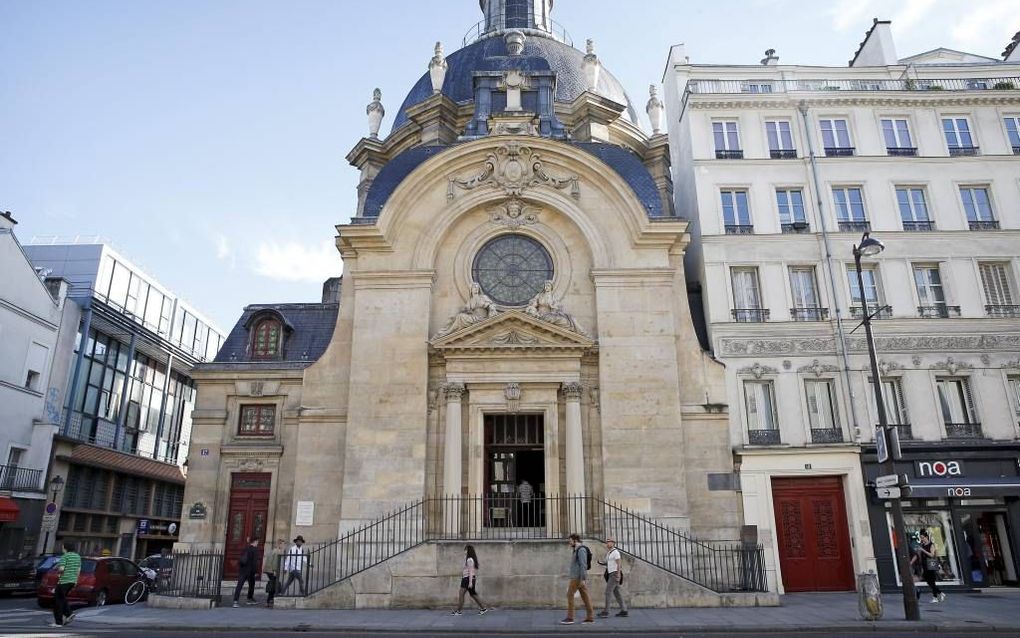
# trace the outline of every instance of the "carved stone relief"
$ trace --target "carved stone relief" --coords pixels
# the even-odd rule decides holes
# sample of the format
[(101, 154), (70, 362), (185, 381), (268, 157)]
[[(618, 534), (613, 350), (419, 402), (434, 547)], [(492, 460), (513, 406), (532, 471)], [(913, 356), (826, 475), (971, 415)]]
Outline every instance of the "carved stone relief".
[(797, 371), (801, 373), (812, 373), (815, 377), (820, 377), (824, 374), (837, 372), (841, 369), (837, 366), (829, 364), (823, 364), (816, 358), (812, 363), (812, 364), (799, 367)]
[(536, 337), (513, 330), (509, 330), (495, 336), (491, 339), (490, 343), (498, 345), (533, 345), (538, 343), (539, 341)]
[(746, 367), (738, 370), (737, 373), (743, 375), (751, 374), (755, 379), (760, 379), (767, 374), (771, 375), (779, 373), (777, 369), (773, 367), (765, 365), (761, 365), (759, 362), (755, 362), (752, 366)]
[(956, 361), (951, 355), (945, 360), (937, 362), (931, 365), (930, 368), (934, 370), (946, 370), (951, 375), (955, 375), (958, 371), (973, 368), (971, 364), (964, 362)]
[(584, 387), (581, 383), (575, 382), (567, 382), (562, 384), (561, 389), (565, 398), (568, 400), (572, 400), (580, 401), (584, 391)]
[(489, 210), (490, 221), (494, 224), (500, 226), (505, 226), (513, 230), (538, 223), (539, 219), (540, 209), (526, 204), (516, 197), (511, 197), (502, 204)]
[(470, 190), (481, 187), (486, 187), (501, 190), (509, 197), (519, 197), (531, 187), (545, 186), (561, 190), (570, 188), (571, 196), (576, 199), (580, 197), (579, 177), (575, 175), (555, 177), (546, 172), (541, 157), (529, 147), (516, 142), (510, 142), (501, 146), (486, 157), (482, 169), (474, 175), (467, 178), (449, 177), (447, 196), (450, 200), (455, 198), (457, 189)]
[[(897, 335), (876, 337), (876, 348), (882, 352), (927, 352), (944, 353), (948, 351), (986, 351), (991, 352), (1020, 349), (1020, 334), (979, 335)], [(720, 341), (720, 350), (723, 355), (740, 356), (833, 354), (837, 351), (835, 339), (823, 337), (804, 339), (747, 339), (725, 338)], [(858, 353), (867, 353), (867, 344), (865, 338), (847, 338), (848, 351)]]
[(521, 395), (521, 391), (520, 384), (515, 382), (505, 384), (504, 389), (504, 395), (507, 402), (507, 408), (510, 413), (515, 413), (519, 410)]

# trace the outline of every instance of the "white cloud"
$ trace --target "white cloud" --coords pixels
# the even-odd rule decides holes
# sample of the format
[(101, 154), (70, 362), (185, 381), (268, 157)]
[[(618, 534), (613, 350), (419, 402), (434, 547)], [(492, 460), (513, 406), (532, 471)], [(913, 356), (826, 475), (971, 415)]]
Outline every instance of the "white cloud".
[(936, 0), (907, 0), (903, 8), (892, 16), (892, 24), (899, 30), (905, 30), (921, 22), (930, 18), (932, 8), (936, 5)]
[(832, 27), (837, 31), (842, 32), (854, 28), (859, 28), (863, 25), (870, 24), (870, 18), (874, 16), (873, 8), (878, 9), (876, 0), (839, 0), (828, 12), (832, 18)]
[(216, 253), (217, 260), (227, 263), (229, 268), (232, 270), (235, 268), (236, 262), (228, 237), (222, 234), (217, 234), (215, 237)]
[(319, 243), (309, 245), (294, 241), (279, 242), (275, 241), (263, 242), (257, 246), (254, 269), (257, 274), (276, 280), (285, 281), (310, 281), (319, 282), (342, 273), (343, 266), (341, 258), (332, 241), (326, 240)]
[(951, 32), (953, 47), (961, 50), (973, 52), (987, 49), (989, 41), (1002, 43), (996, 50), (996, 54), (1008, 42), (1020, 23), (1020, 4), (1015, 0), (991, 0), (983, 3), (968, 3), (968, 10), (963, 13)]

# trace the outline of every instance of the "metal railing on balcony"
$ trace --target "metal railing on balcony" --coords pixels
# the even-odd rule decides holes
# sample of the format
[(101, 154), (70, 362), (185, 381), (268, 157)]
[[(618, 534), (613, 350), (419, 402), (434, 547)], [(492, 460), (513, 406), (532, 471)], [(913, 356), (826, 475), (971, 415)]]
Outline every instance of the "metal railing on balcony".
[(750, 224), (725, 224), (724, 228), (725, 234), (732, 235), (746, 235), (754, 233), (754, 226)]
[(973, 146), (951, 146), (949, 149), (949, 155), (952, 157), (975, 156), (979, 154), (979, 147)]
[(770, 159), (797, 159), (797, 149), (771, 149), (770, 152)]
[(980, 423), (947, 423), (944, 424), (948, 438), (973, 439), (978, 439), (983, 438), (983, 435)]
[(749, 445), (777, 445), (781, 444), (781, 437), (779, 429), (748, 429), (748, 441)]
[(1008, 318), (1020, 318), (1020, 305), (996, 304), (989, 304), (984, 306), (986, 313), (989, 317)]
[[(869, 301), (869, 311), (872, 315), (872, 319), (891, 319), (893, 310), (891, 306), (884, 305), (879, 308), (872, 302)], [(854, 306), (850, 306), (850, 312), (851, 318), (858, 319), (863, 319), (863, 308), (859, 305)]]
[(929, 220), (915, 221), (902, 221), (903, 230), (909, 232), (922, 232), (935, 230), (935, 225), (933, 221)]
[(942, 319), (960, 316), (961, 312), (960, 306), (953, 306), (942, 304), (930, 305), (918, 306), (917, 311), (920, 318), (929, 318)]
[(810, 232), (810, 226), (808, 222), (800, 222), (781, 223), (781, 232), (784, 234), (802, 234)]
[(1020, 86), (1020, 77), (987, 77), (983, 78), (867, 79), (862, 78), (844, 79), (765, 79), (743, 80), (689, 80), (685, 93), (698, 94), (769, 94), (773, 93), (846, 91), (867, 92), (900, 91), (905, 92), (1014, 90)]
[(744, 153), (742, 149), (728, 150), (720, 149), (715, 151), (715, 155), (716, 159), (743, 159)]
[(829, 309), (824, 307), (798, 307), (790, 309), (791, 318), (795, 321), (824, 321), (828, 319), (829, 313)]
[(840, 443), (844, 442), (844, 436), (842, 430), (837, 428), (811, 428), (811, 442), (815, 444), (823, 444)]
[(757, 308), (749, 309), (733, 309), (731, 312), (733, 317), (736, 322), (745, 322), (754, 323), (765, 322), (769, 320), (770, 310)]
[(887, 147), (887, 155), (901, 157), (912, 157), (917, 156), (919, 150), (915, 147)]
[(1012, 151), (1014, 155), (1020, 155), (1020, 146), (1016, 145), (1012, 146)]
[(857, 233), (866, 232), (870, 232), (870, 222), (857, 220), (840, 220), (838, 223), (839, 232), (852, 232)]
[(969, 220), (968, 223), (969, 229), (973, 231), (988, 230), (997, 230), (1001, 228), (998, 220)]
[(39, 469), (33, 469), (11, 465), (0, 465), (0, 490), (11, 491), (40, 492), (44, 491), (42, 483), (43, 470)]
[(851, 157), (855, 155), (855, 147), (825, 147), (824, 152), (826, 157)]
[(764, 551), (761, 545), (722, 541), (702, 541), (630, 510), (595, 497), (538, 495), (529, 499), (503, 494), (491, 494), (480, 496), (454, 496), (430, 498), (412, 503), (329, 542), (306, 547), (303, 555), (281, 556), (281, 571), (298, 560), (303, 567), (304, 587), (292, 587), (276, 595), (294, 597), (311, 595), (354, 576), (427, 542), (536, 539), (560, 540), (572, 533), (598, 539), (614, 538), (619, 549), (635, 558), (716, 592), (768, 591), (764, 570)]

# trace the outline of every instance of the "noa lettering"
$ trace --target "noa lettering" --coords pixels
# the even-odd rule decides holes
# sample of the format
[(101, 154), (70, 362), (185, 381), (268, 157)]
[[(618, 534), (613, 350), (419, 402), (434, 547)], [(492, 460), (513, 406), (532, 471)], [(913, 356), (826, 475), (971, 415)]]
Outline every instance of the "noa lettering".
[(957, 461), (917, 461), (917, 473), (919, 477), (940, 477), (963, 476), (962, 465)]

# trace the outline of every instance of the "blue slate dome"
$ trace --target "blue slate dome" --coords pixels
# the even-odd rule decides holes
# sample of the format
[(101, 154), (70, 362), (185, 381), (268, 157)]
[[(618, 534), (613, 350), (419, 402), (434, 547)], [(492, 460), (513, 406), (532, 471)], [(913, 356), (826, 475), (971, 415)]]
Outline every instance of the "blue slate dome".
[[(584, 53), (551, 37), (547, 37), (529, 32), (522, 56), (509, 59), (505, 39), (499, 35), (484, 37), (447, 56), (448, 67), (442, 93), (457, 103), (473, 101), (473, 72), (499, 70), (510, 65), (528, 71), (555, 71), (556, 77), (555, 101), (569, 103), (585, 92), (586, 84), (583, 68)], [(637, 115), (620, 82), (602, 67), (596, 92), (601, 96), (627, 106), (626, 115), (633, 123), (637, 124)], [(394, 120), (392, 130), (396, 130), (408, 121), (406, 112), (408, 108), (423, 101), (433, 94), (431, 81), (426, 71), (409, 92)]]

